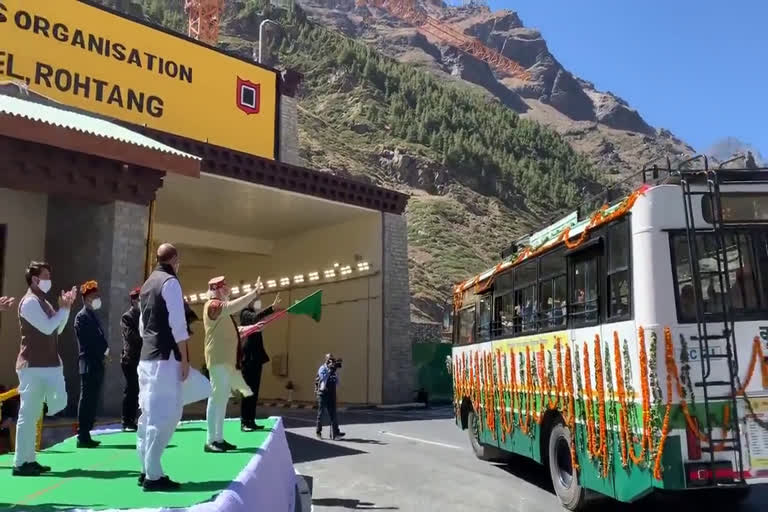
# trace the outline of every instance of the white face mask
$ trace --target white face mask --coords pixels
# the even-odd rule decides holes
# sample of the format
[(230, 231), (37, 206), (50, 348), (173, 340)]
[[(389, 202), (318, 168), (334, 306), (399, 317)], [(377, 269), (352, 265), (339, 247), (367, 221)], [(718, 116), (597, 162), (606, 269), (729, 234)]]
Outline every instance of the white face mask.
[(253, 304), (253, 309), (257, 310), (261, 309), (262, 305), (260, 300), (256, 300)]
[(40, 280), (38, 284), (39, 289), (44, 293), (46, 293), (50, 291), (52, 284), (50, 280)]
[(91, 304), (92, 309), (97, 310), (98, 310), (101, 308), (102, 304), (102, 302), (100, 298), (96, 298), (98, 299), (94, 299)]

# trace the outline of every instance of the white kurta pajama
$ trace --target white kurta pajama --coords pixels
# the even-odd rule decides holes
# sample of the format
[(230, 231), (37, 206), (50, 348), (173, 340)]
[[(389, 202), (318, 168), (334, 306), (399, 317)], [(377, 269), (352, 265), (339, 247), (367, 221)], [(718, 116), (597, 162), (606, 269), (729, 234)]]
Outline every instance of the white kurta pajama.
[[(233, 301), (210, 300), (204, 305), (203, 318), (205, 330), (205, 357), (211, 380), (212, 392), (208, 401), (206, 413), (208, 428), (207, 443), (211, 444), (223, 441), (223, 428), (228, 401), (233, 389), (248, 397), (254, 394), (237, 368), (237, 357), (239, 338), (237, 327), (231, 317), (244, 309), (258, 296), (258, 291), (253, 292)], [(216, 318), (210, 318), (214, 309)]]
[[(43, 308), (39, 299), (30, 290), (21, 301), (19, 305), (19, 316), (21, 325), (22, 337), (39, 336), (46, 338), (53, 337), (53, 352), (45, 356), (47, 362), (42, 366), (36, 359), (40, 356), (34, 353), (40, 348), (34, 346), (34, 340), (25, 347), (24, 340), (17, 362), (17, 372), (19, 380), (20, 407), (18, 415), (14, 461), (14, 466), (19, 467), (26, 463), (32, 463), (36, 461), (35, 447), (37, 434), (37, 424), (43, 411), (43, 403), (48, 405), (47, 415), (52, 416), (63, 410), (67, 404), (67, 396), (61, 360), (56, 351), (57, 337), (64, 330), (71, 310), (63, 308), (54, 313), (50, 304), (45, 303), (50, 310), (50, 316)], [(29, 329), (36, 329), (38, 333), (32, 333)]]
[[(157, 480), (165, 476), (161, 463), (161, 458), (182, 416), (183, 408), (183, 399), (181, 373), (181, 365), (172, 352), (167, 360), (141, 360), (138, 366), (139, 388), (139, 405), (141, 412), (138, 424), (137, 437), (137, 450), (143, 471), (148, 480)], [(190, 338), (185, 316), (181, 286), (178, 280), (174, 278), (164, 282), (161, 293), (168, 311), (168, 319), (175, 342), (180, 343)], [(139, 328), (140, 334), (144, 335), (143, 321), (140, 317)]]

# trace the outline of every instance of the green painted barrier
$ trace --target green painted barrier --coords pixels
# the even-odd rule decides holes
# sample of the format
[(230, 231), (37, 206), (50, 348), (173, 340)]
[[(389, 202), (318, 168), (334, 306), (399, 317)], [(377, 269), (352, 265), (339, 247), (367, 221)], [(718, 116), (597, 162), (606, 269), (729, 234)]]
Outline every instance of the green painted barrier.
[(412, 348), (412, 360), (417, 373), (417, 380), (418, 388), (425, 390), (429, 395), (430, 402), (446, 400), (450, 401), (453, 395), (452, 378), (446, 367), (446, 357), (451, 355), (451, 344), (437, 343), (413, 343)]

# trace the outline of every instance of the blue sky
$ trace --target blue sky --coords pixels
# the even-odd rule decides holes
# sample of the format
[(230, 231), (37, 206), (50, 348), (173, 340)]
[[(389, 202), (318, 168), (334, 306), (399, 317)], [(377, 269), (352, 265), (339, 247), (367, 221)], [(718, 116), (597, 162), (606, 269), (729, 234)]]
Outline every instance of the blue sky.
[(517, 11), (526, 26), (541, 30), (551, 52), (574, 74), (595, 83), (598, 89), (611, 91), (628, 101), (652, 125), (668, 129), (700, 151), (705, 150), (718, 139), (732, 135), (755, 147), (768, 159), (768, 0), (758, 0), (489, 0), (493, 10), (505, 8)]

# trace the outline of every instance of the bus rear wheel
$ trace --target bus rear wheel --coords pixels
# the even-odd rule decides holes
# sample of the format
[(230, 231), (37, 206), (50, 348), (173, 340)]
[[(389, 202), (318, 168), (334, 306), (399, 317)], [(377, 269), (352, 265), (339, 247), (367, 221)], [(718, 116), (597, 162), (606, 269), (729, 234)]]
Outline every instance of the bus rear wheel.
[(550, 472), (553, 485), (556, 493), (565, 508), (574, 511), (582, 510), (586, 503), (586, 490), (580, 485), (577, 472), (574, 467), (574, 462), (571, 457), (571, 446), (573, 442), (570, 431), (560, 422), (552, 428), (549, 439), (548, 458)]

